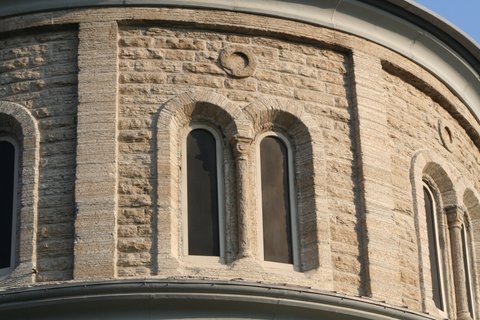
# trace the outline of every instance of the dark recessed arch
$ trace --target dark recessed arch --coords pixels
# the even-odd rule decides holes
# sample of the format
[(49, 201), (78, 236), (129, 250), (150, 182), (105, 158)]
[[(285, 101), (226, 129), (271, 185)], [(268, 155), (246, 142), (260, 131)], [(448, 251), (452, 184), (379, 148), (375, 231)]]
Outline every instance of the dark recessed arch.
[[(158, 208), (157, 221), (159, 239), (171, 239), (157, 243), (159, 259), (171, 259), (176, 260), (186, 253), (182, 234), (186, 232), (183, 227), (187, 223), (182, 221), (183, 211), (189, 210), (185, 204), (189, 199), (184, 197), (188, 184), (184, 183), (188, 177), (184, 174), (184, 170), (188, 170), (188, 165), (181, 164), (185, 158), (181, 155), (188, 150), (184, 147), (193, 128), (206, 128), (210, 132), (215, 132), (214, 139), (218, 145), (215, 150), (220, 153), (221, 163), (217, 163), (219, 175), (223, 177), (223, 181), (216, 186), (223, 190), (227, 190), (225, 196), (218, 194), (223, 198), (218, 202), (220, 206), (231, 208), (223, 211), (220, 207), (219, 212), (225, 211), (225, 225), (235, 225), (236, 199), (231, 193), (235, 190), (236, 179), (233, 152), (230, 147), (230, 143), (240, 132), (238, 119), (241, 115), (240, 109), (228, 99), (216, 93), (209, 91), (195, 91), (177, 96), (165, 103), (159, 110), (157, 126), (157, 138)], [(234, 258), (236, 250), (236, 237), (235, 228), (231, 228), (232, 232), (224, 235), (226, 239), (222, 240), (222, 234), (218, 235), (220, 240), (225, 247), (224, 251), (229, 253), (227, 257), (220, 257), (228, 261)], [(213, 255), (221, 255), (220, 245)]]
[(15, 190), (16, 200), (15, 198), (13, 217), (16, 226), (12, 231), (12, 237), (15, 243), (13, 263), (12, 270), (7, 277), (19, 282), (30, 283), (35, 280), (34, 275), (31, 271), (36, 266), (36, 241), (38, 189), (39, 151), (39, 133), (36, 119), (31, 114), (26, 108), (16, 103), (5, 101), (0, 101), (0, 137), (3, 137), (3, 141), (7, 140), (14, 145), (16, 149)]
[(298, 262), (295, 268), (300, 271), (306, 271), (319, 267), (320, 260), (331, 259), (331, 250), (319, 250), (318, 231), (329, 227), (329, 217), (320, 210), (321, 206), (317, 201), (323, 196), (325, 183), (324, 172), (325, 160), (321, 133), (317, 125), (311, 118), (309, 114), (304, 111), (302, 107), (279, 99), (261, 99), (247, 106), (243, 109), (252, 126), (253, 138), (261, 141), (267, 132), (276, 132), (288, 139), (292, 157), (292, 171), (294, 179), (292, 187), (295, 192), (292, 199), (295, 203), (298, 239), (303, 239), (298, 251)]

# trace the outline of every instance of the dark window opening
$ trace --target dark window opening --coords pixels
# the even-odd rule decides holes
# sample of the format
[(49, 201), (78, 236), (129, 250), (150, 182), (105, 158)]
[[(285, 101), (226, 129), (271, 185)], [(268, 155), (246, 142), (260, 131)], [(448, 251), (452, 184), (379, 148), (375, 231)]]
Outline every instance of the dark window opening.
[(466, 289), (467, 293), (468, 303), (469, 312), (472, 318), (474, 317), (474, 300), (472, 288), (471, 270), (470, 259), (470, 253), (468, 247), (468, 236), (466, 231), (465, 226), (462, 226), (462, 241), (463, 259), (466, 281)]
[(217, 170), (217, 160), (216, 139), (210, 132), (204, 129), (196, 129), (191, 131), (187, 137), (187, 178), (188, 232), (188, 255), (220, 256), (219, 239), (219, 216), (218, 193)]
[(289, 190), (288, 151), (284, 142), (276, 136), (267, 136), (260, 142), (261, 174), (262, 212), (264, 259), (269, 261), (293, 264), (291, 219)]
[(13, 237), (12, 232), (14, 220), (13, 219), (15, 183), (15, 146), (11, 143), (7, 141), (0, 141), (0, 244), (0, 268), (7, 268), (12, 267), (12, 253)]
[(424, 192), (424, 197), (426, 217), (427, 228), (428, 236), (429, 252), (430, 268), (432, 287), (433, 299), (437, 308), (440, 310), (444, 310), (442, 291), (440, 268), (440, 260), (439, 253), (437, 248), (438, 238), (436, 225), (435, 203), (430, 191), (424, 186), (423, 190)]

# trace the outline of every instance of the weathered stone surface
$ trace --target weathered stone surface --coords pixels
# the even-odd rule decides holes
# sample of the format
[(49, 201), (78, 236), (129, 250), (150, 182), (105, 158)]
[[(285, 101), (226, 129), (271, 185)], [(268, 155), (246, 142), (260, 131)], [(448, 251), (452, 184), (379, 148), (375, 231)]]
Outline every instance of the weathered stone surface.
[[(31, 242), (35, 249), (21, 257), (35, 264), (35, 281), (82, 281), (117, 278), (178, 277), (237, 279), (305, 287), (355, 296), (362, 295), (437, 316), (432, 300), (428, 247), (421, 198), (414, 195), (415, 182), (429, 176), (452, 175), (434, 183), (450, 183), (444, 202), (453, 198), (469, 212), (475, 256), (480, 257), (477, 235), (480, 231), (480, 207), (476, 196), (480, 186), (479, 124), (463, 100), (425, 69), (388, 49), (338, 31), (292, 21), (231, 12), (161, 8), (157, 10), (130, 7), (123, 10), (102, 8), (101, 18), (81, 9), (52, 16), (40, 13), (25, 17), (10, 17), (7, 24), (0, 26), (0, 100), (22, 104), (38, 123), (39, 151), (25, 153), (24, 164), (39, 160), (37, 202), (22, 194), (21, 204), (26, 208), (38, 202), (36, 221), (20, 221), (19, 230), (34, 233), (34, 240), (21, 238), (19, 248)], [(225, 264), (188, 257), (185, 251), (184, 143), (191, 124), (211, 126), (218, 134), (221, 146), (225, 215)], [(282, 266), (281, 271), (262, 261), (259, 211), (258, 138), (271, 130), (282, 134), (291, 142), (300, 260), (298, 271)], [(226, 47), (245, 48), (255, 57), (256, 67), (241, 77), (222, 68), (221, 53)], [(0, 114), (0, 134), (23, 135), (13, 120)], [(429, 164), (418, 178), (412, 168), (420, 151), (435, 155), (425, 159)], [(25, 285), (25, 275), (12, 274), (4, 283)], [(232, 51), (238, 67), (243, 63), (240, 49)], [(31, 166), (26, 166), (19, 179), (34, 175)], [(7, 29), (16, 24), (30, 32), (11, 32)], [(449, 256), (448, 236), (445, 232), (444, 250)], [(449, 131), (448, 149), (444, 140)]]
[[(54, 31), (38, 29), (28, 34), (11, 34), (8, 41), (0, 45), (0, 100), (8, 100), (17, 102), (27, 107), (32, 114), (37, 116), (40, 134), (40, 158), (39, 179), (38, 226), (37, 259), (38, 281), (70, 280), (73, 272), (74, 204), (76, 141), (77, 75), (78, 70), (76, 57), (78, 44), (75, 29), (67, 29)], [(5, 129), (0, 127), (0, 136)], [(27, 161), (34, 159), (23, 159)]]

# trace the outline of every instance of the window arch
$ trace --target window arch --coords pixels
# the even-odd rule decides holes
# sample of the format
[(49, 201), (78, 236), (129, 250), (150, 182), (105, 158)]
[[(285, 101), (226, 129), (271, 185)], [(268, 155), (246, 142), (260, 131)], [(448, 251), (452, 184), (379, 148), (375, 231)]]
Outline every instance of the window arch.
[(470, 248), (470, 237), (467, 231), (469, 228), (469, 221), (466, 209), (459, 205), (450, 205), (445, 207), (445, 212), (447, 216), (451, 255), (451, 260), (454, 285), (454, 293), (456, 305), (456, 314), (458, 319), (476, 319), (475, 314), (472, 272), (470, 262), (471, 253)]
[[(198, 271), (199, 265), (203, 266), (202, 270), (206, 270), (211, 267), (219, 267), (223, 268), (223, 264), (234, 261), (238, 253), (239, 235), (237, 228), (240, 218), (236, 213), (238, 206), (236, 191), (237, 178), (233, 150), (227, 142), (232, 141), (239, 133), (238, 124), (247, 122), (239, 111), (238, 106), (225, 97), (210, 90), (194, 90), (176, 96), (161, 106), (158, 114), (156, 138), (157, 147), (156, 152), (156, 172), (159, 178), (156, 185), (157, 189), (156, 204), (157, 211), (153, 218), (156, 237), (153, 245), (156, 249), (157, 254), (154, 260), (155, 267), (154, 274), (159, 274), (164, 266), (181, 263), (187, 268), (194, 268)], [(222, 181), (219, 185), (220, 200), (219, 209), (219, 225), (220, 251), (219, 256), (189, 256), (188, 251), (188, 216), (186, 172), (186, 138), (192, 129), (200, 127), (207, 130), (214, 135), (217, 143), (217, 156), (221, 165), (217, 166), (219, 172), (218, 179)]]
[(475, 297), (474, 292), (473, 274), (472, 265), (472, 257), (470, 244), (472, 243), (469, 230), (469, 224), (466, 215), (464, 218), (464, 222), (461, 228), (461, 239), (463, 254), (463, 261), (465, 273), (465, 280), (468, 311), (472, 319), (476, 319)]
[[(243, 108), (244, 113), (249, 117), (252, 125), (250, 129), (253, 142), (252, 155), (255, 165), (252, 172), (256, 178), (255, 185), (256, 194), (251, 195), (255, 202), (256, 224), (255, 247), (251, 248), (258, 259), (263, 260), (263, 232), (260, 219), (261, 214), (260, 179), (260, 141), (265, 136), (272, 135), (283, 139), (290, 153), (289, 157), (291, 182), (290, 196), (292, 212), (292, 229), (293, 259), (293, 271), (302, 272), (317, 269), (324, 279), (333, 279), (332, 261), (332, 249), (330, 241), (322, 241), (322, 237), (330, 232), (331, 216), (321, 200), (327, 198), (326, 189), (325, 169), (327, 164), (324, 144), (314, 142), (322, 141), (323, 134), (321, 129), (308, 112), (300, 105), (281, 99), (258, 99)], [(288, 264), (271, 264), (265, 261), (265, 266), (269, 268), (281, 268), (283, 273), (292, 267)], [(319, 263), (323, 260), (327, 263)]]
[(0, 275), (6, 274), (14, 268), (15, 264), (16, 240), (17, 200), (18, 187), (17, 183), (18, 171), (18, 155), (19, 151), (18, 144), (14, 139), (7, 136), (0, 136), (0, 225), (0, 243), (2, 244), (0, 248)]
[(292, 264), (298, 269), (300, 259), (299, 255), (298, 240), (297, 212), (295, 198), (293, 152), (289, 140), (283, 135), (277, 132), (268, 132), (259, 136), (258, 140), (257, 155), (259, 187), (260, 192), (258, 197), (260, 214), (259, 229), (259, 239), (261, 255), (265, 261)]
[[(471, 238), (473, 234), (470, 229), (470, 219), (468, 210), (476, 207), (476, 201), (472, 201), (471, 196), (465, 197), (466, 207), (462, 205), (460, 196), (465, 186), (465, 180), (442, 157), (430, 150), (419, 150), (412, 159), (411, 173), (414, 201), (414, 210), (418, 213), (417, 230), (420, 264), (420, 283), (422, 287), (423, 305), (424, 310), (445, 318), (476, 319), (476, 290), (474, 289), (476, 281), (476, 270), (472, 266), (473, 243)], [(439, 246), (436, 264), (432, 254), (434, 250), (431, 238), (437, 241)], [(443, 304), (436, 292), (444, 293)], [(433, 212), (435, 219), (428, 221)], [(432, 232), (437, 225), (437, 233)], [(442, 281), (437, 281), (439, 276)], [(426, 263), (430, 260), (430, 264)]]
[(467, 291), (469, 302), (469, 310), (474, 319), (478, 319), (478, 310), (477, 303), (478, 299), (477, 290), (478, 283), (479, 257), (478, 253), (479, 241), (478, 237), (480, 228), (479, 224), (480, 214), (480, 206), (479, 197), (473, 186), (468, 186), (464, 192), (463, 197), (463, 204), (465, 207), (467, 217), (464, 231), (464, 248), (469, 249), (463, 254), (466, 258), (465, 263), (467, 270), (466, 269), (467, 278), (469, 281)]
[(183, 156), (185, 186), (183, 195), (184, 211), (184, 230), (183, 234), (184, 248), (184, 254), (198, 256), (213, 256), (224, 257), (224, 200), (222, 160), (222, 151), (220, 135), (216, 131), (206, 125), (191, 125), (185, 139)]
[(424, 181), (423, 188), (425, 214), (428, 238), (428, 243), (430, 267), (430, 271), (432, 290), (432, 295), (434, 303), (438, 310), (444, 313), (446, 312), (446, 297), (444, 284), (443, 259), (443, 254), (441, 250), (439, 234), (440, 230), (438, 223), (438, 201), (434, 195), (434, 193), (429, 185)]
[(40, 136), (36, 119), (32, 115), (25, 107), (16, 103), (7, 101), (0, 101), (0, 136), (3, 142), (7, 140), (15, 147), (15, 183), (13, 223), (17, 226), (11, 226), (14, 231), (11, 238), (14, 243), (12, 247), (15, 259), (10, 261), (10, 268), (5, 268), (0, 274), (7, 276), (19, 283), (28, 284), (35, 280), (35, 275), (31, 271), (36, 265), (36, 234), (38, 205), (38, 172), (40, 156), (39, 147)]

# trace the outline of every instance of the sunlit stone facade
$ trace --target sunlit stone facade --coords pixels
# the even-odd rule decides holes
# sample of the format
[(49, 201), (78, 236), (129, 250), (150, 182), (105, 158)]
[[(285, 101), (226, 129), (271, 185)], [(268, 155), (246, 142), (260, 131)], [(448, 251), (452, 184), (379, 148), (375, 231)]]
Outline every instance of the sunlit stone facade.
[[(0, 141), (11, 144), (16, 153), (15, 178), (4, 201), (13, 208), (0, 213), (12, 217), (3, 230), (14, 230), (1, 246), (13, 248), (0, 269), (0, 318), (92, 319), (101, 311), (105, 318), (219, 319), (477, 319), (479, 306), (480, 191), (480, 49), (457, 30), (407, 1), (313, 1), (137, 1), (104, 3), (86, 0), (67, 4), (62, 1), (24, 1), (21, 6), (9, 0), (0, 4)], [(192, 131), (209, 135), (192, 147)], [(261, 145), (269, 139), (280, 145), (277, 153)], [(289, 250), (275, 251), (275, 242)], [(433, 204), (425, 205), (426, 193)], [(271, 167), (261, 161), (268, 157)]]

